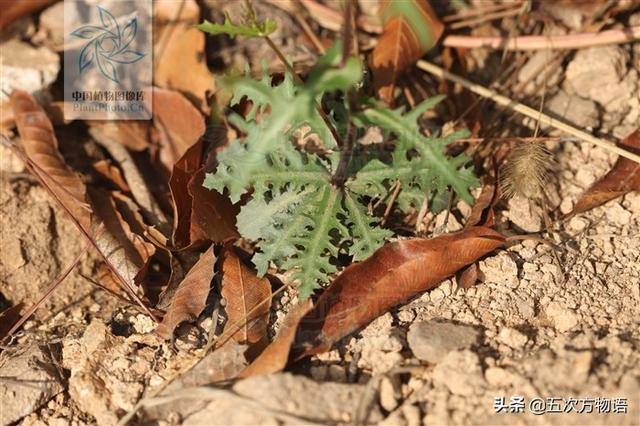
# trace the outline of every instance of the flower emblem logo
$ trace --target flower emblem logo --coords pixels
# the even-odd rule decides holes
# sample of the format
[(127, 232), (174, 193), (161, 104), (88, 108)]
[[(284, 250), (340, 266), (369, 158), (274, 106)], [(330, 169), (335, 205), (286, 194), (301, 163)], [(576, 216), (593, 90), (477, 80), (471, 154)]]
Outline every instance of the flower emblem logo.
[(102, 27), (91, 25), (85, 25), (73, 31), (71, 35), (82, 39), (89, 40), (81, 49), (78, 62), (80, 74), (95, 64), (102, 75), (115, 83), (119, 83), (116, 66), (115, 64), (132, 64), (142, 59), (145, 54), (128, 48), (134, 39), (137, 32), (137, 17), (132, 18), (121, 30), (116, 18), (106, 9), (97, 6)]

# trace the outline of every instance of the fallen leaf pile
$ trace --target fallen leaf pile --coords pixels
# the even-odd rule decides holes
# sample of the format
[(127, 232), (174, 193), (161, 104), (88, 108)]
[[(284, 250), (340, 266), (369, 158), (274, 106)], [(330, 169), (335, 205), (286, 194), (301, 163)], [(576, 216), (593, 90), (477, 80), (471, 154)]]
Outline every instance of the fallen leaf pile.
[[(237, 327), (233, 334), (234, 340), (252, 347), (265, 345), (271, 297), (271, 284), (266, 278), (258, 278), (247, 262), (229, 246), (215, 245), (236, 239), (235, 218), (237, 210), (226, 197), (202, 187), (205, 172), (214, 160), (214, 143), (202, 137), (205, 130), (204, 117), (180, 93), (158, 88), (156, 98), (162, 105), (154, 110), (154, 121), (149, 125), (163, 133), (160, 142), (151, 140), (131, 145), (125, 144), (129, 135), (138, 134), (141, 142), (144, 134), (136, 122), (126, 122), (116, 128), (96, 121), (89, 123), (89, 132), (108, 156), (92, 161), (98, 175), (106, 182), (106, 186), (86, 185), (85, 181), (92, 178), (78, 174), (68, 166), (60, 152), (52, 123), (34, 97), (22, 91), (14, 91), (11, 96), (11, 104), (21, 142), (12, 147), (88, 240), (105, 263), (99, 274), (100, 284), (140, 307), (155, 318), (162, 318), (156, 331), (161, 337), (169, 339), (182, 322), (195, 320), (202, 313), (213, 290), (220, 292), (226, 303), (228, 319), (227, 327)], [(150, 163), (146, 165), (136, 160), (136, 152), (149, 154)], [(212, 285), (217, 272), (220, 288), (215, 290)], [(161, 173), (165, 167), (171, 167), (171, 175)], [(158, 181), (158, 176), (167, 176), (167, 182)], [(150, 269), (155, 264), (154, 270), (167, 271), (163, 275)], [(147, 167), (157, 168), (153, 174)]]

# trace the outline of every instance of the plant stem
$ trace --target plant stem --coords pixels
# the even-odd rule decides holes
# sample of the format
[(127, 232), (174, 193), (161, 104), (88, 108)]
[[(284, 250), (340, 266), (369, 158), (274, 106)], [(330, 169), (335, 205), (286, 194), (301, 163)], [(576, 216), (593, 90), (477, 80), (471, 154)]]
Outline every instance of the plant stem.
[[(351, 122), (351, 113), (356, 107), (353, 90), (350, 90), (346, 95), (349, 103), (349, 107), (347, 121), (347, 130), (345, 143), (341, 145), (340, 161), (332, 178), (332, 184), (338, 188), (342, 188), (347, 179), (347, 172), (349, 164), (353, 154), (353, 150), (354, 142), (357, 136), (354, 132), (353, 126)], [(343, 44), (341, 66), (345, 65), (353, 49), (357, 49), (358, 44), (355, 36), (355, 6), (353, 0), (346, 0), (346, 4), (344, 10), (344, 22), (342, 34)]]

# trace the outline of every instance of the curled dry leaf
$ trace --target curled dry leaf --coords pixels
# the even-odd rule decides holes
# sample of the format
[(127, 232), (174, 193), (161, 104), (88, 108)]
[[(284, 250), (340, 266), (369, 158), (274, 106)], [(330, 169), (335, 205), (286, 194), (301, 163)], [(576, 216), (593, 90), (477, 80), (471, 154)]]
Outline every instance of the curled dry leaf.
[(109, 181), (113, 183), (119, 189), (125, 192), (130, 192), (130, 189), (119, 168), (113, 164), (108, 160), (100, 160), (93, 163), (93, 166), (96, 171)]
[(384, 23), (384, 29), (372, 54), (371, 63), (374, 85), (380, 98), (390, 103), (392, 102), (395, 85), (399, 75), (433, 47), (443, 32), (444, 26), (438, 19), (427, 0), (409, 0), (403, 1), (381, 0), (379, 14)]
[(133, 197), (140, 206), (145, 216), (162, 231), (169, 233), (169, 225), (166, 217), (159, 204), (154, 197), (141, 172), (126, 147), (112, 139), (94, 131), (94, 128), (90, 128), (89, 131), (92, 137), (102, 146), (107, 150), (110, 155), (122, 168), (123, 174), (130, 189)]
[[(613, 167), (604, 177), (599, 180), (581, 196), (574, 207), (573, 211), (566, 216), (572, 216), (598, 206), (627, 193), (631, 191), (640, 191), (640, 164), (623, 157), (619, 157)], [(620, 146), (634, 153), (640, 154), (640, 127), (625, 138), (619, 145)]]
[(459, 288), (465, 289), (469, 289), (475, 285), (479, 278), (479, 269), (477, 263), (473, 263), (464, 269), (457, 277), (457, 283)]
[(178, 1), (170, 0), (161, 0), (154, 3), (154, 84), (161, 87), (178, 90), (186, 95), (203, 111), (207, 111), (206, 93), (214, 91), (214, 79), (206, 64), (205, 43), (205, 34), (194, 26), (199, 22), (200, 12), (195, 0)]
[(118, 271), (118, 275), (124, 279), (132, 288), (141, 282), (150, 258), (155, 252), (155, 246), (147, 241), (140, 235), (133, 232), (131, 227), (116, 208), (115, 201), (110, 194), (103, 191), (91, 190), (91, 197), (96, 216), (104, 225), (105, 230), (96, 237), (96, 244), (105, 255), (109, 264)]
[(271, 285), (267, 278), (259, 278), (253, 270), (247, 266), (235, 252), (233, 247), (229, 245), (224, 248), (222, 263), (222, 282), (221, 293), (226, 302), (226, 310), (228, 318), (225, 333), (229, 327), (233, 333), (232, 338), (239, 343), (245, 343), (251, 345), (259, 343), (266, 338), (271, 304)]
[(161, 309), (166, 311), (169, 307), (177, 290), (182, 282), (187, 273), (196, 263), (201, 256), (197, 250), (197, 246), (190, 246), (184, 250), (174, 251), (166, 251), (166, 257), (162, 258), (163, 264), (168, 265), (169, 276), (166, 280), (166, 274), (162, 274), (164, 279), (161, 286), (163, 288), (159, 296), (156, 308)]
[(42, 108), (33, 97), (25, 91), (17, 90), (11, 94), (10, 101), (18, 130), (22, 140), (22, 145), (27, 156), (38, 168), (32, 171), (36, 173), (61, 204), (65, 206), (78, 223), (87, 233), (91, 235), (91, 210), (86, 202), (86, 188), (80, 177), (66, 165), (58, 149), (58, 145), (53, 126)]
[(169, 183), (171, 194), (174, 214), (173, 221), (173, 242), (174, 246), (179, 247), (187, 246), (190, 242), (190, 234), (192, 203), (192, 198), (187, 189), (190, 180), (198, 169), (201, 167), (203, 146), (201, 141), (198, 141), (187, 150), (175, 164), (173, 168)]
[(212, 245), (203, 253), (199, 259), (186, 275), (178, 287), (174, 295), (171, 303), (162, 321), (156, 329), (157, 334), (163, 338), (167, 339), (171, 338), (176, 327), (183, 322), (196, 319), (204, 310), (209, 292), (211, 283), (214, 276), (214, 269), (216, 258)]
[(495, 184), (495, 179), (491, 179), (491, 182), (484, 183), (480, 194), (475, 201), (465, 225), (466, 228), (473, 226), (493, 226), (495, 222), (495, 214), (493, 209), (495, 205), (500, 199), (499, 189)]
[(287, 362), (329, 350), (334, 343), (367, 324), (377, 317), (419, 293), (432, 288), (444, 279), (502, 245), (505, 240), (503, 235), (487, 227), (471, 227), (456, 233), (441, 236), (431, 239), (409, 239), (386, 244), (365, 261), (350, 266), (323, 292), (311, 310), (307, 305), (299, 306), (287, 319), (277, 338), (263, 352), (239, 377), (246, 377), (255, 374), (273, 373), (285, 367)]

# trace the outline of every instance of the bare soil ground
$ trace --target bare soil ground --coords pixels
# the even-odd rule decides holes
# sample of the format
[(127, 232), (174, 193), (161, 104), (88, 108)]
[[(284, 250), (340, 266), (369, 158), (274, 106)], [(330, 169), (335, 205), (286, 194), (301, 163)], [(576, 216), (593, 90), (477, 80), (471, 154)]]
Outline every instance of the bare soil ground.
[[(636, 191), (554, 226), (553, 239), (563, 249), (559, 265), (547, 245), (534, 241), (517, 242), (479, 262), (480, 283), (468, 290), (460, 289), (455, 277), (378, 319), (328, 352), (297, 364), (284, 373), (247, 378), (222, 389), (211, 389), (146, 411), (149, 424), (383, 424), (388, 425), (469, 424), (640, 425), (640, 195)], [(206, 317), (171, 343), (155, 336), (152, 319), (90, 283), (98, 278), (98, 257), (90, 252), (0, 354), (0, 423), (26, 425), (113, 424), (190, 360), (200, 357), (212, 319)], [(87, 251), (83, 237), (9, 152), (1, 147), (0, 238), (0, 311), (18, 301), (30, 306), (80, 251)], [(577, 125), (596, 129), (604, 134), (623, 137), (640, 123), (640, 46), (631, 44), (593, 52), (599, 63), (578, 56), (560, 66), (558, 80), (594, 86), (591, 92), (567, 94), (568, 86), (547, 87), (547, 97), (556, 114), (567, 115)], [(557, 163), (548, 188), (553, 216), (570, 212), (580, 194), (613, 166), (617, 156), (580, 142), (548, 143)], [(626, 413), (575, 413), (534, 415), (527, 407), (531, 399), (552, 397), (627, 400)], [(517, 199), (506, 203), (498, 220), (515, 230), (538, 231), (543, 223), (540, 205)], [(209, 375), (243, 366), (238, 348), (227, 346), (211, 360)], [(494, 403), (499, 398), (525, 397), (525, 413), (496, 413)], [(296, 299), (294, 292), (282, 294), (274, 303), (273, 332)], [(608, 88), (583, 74), (598, 67), (615, 74)], [(499, 60), (499, 52), (478, 60), (484, 73), (496, 76), (490, 60)], [(450, 232), (461, 227), (453, 215), (445, 225)], [(606, 93), (619, 93), (615, 103), (603, 104)], [(468, 205), (457, 206), (461, 219), (470, 212)]]
[[(440, 286), (379, 319), (329, 353), (321, 355), (295, 369), (298, 375), (285, 374), (248, 379), (250, 385), (235, 384), (234, 390), (247, 398), (224, 403), (215, 401), (193, 415), (193, 424), (278, 422), (293, 423), (307, 417), (323, 422), (352, 422), (363, 402), (377, 421), (387, 424), (566, 424), (638, 424), (640, 361), (638, 320), (640, 313), (640, 195), (633, 193), (571, 220), (558, 230), (568, 251), (561, 272), (545, 245), (527, 240), (480, 262), (482, 283), (469, 290), (458, 289), (454, 280), (446, 280)], [(153, 322), (133, 309), (118, 304), (111, 296), (95, 289), (85, 277), (94, 274), (97, 260), (90, 255), (27, 325), (0, 359), (3, 392), (24, 393), (23, 402), (34, 404), (31, 397), (40, 391), (5, 380), (16, 357), (29, 357), (27, 364), (34, 368), (33, 360), (42, 355), (61, 370), (62, 378), (54, 370), (42, 392), (52, 399), (22, 420), (20, 424), (111, 424), (150, 387), (156, 386), (186, 360), (197, 354), (198, 339), (177, 342), (178, 351), (152, 334)], [(2, 294), (31, 303), (84, 245), (72, 225), (55, 208), (44, 192), (27, 177), (7, 174), (2, 179)], [(543, 397), (603, 397), (628, 399), (629, 414), (571, 415), (494, 414), (494, 397)], [(555, 185), (561, 204), (572, 203), (589, 182), (580, 182), (575, 175), (601, 176), (612, 165), (613, 157), (597, 149), (570, 144), (557, 147), (557, 157), (562, 176)], [(406, 341), (409, 329), (419, 333), (424, 322), (452, 324), (456, 328), (472, 326), (473, 342), (462, 340), (461, 347), (449, 330), (437, 339), (432, 331), (416, 338), (413, 346)], [(452, 337), (451, 351), (437, 349), (443, 342)], [(420, 362), (415, 355), (426, 351), (429, 363)], [(317, 407), (317, 414), (304, 407)], [(293, 417), (279, 415), (281, 409)]]

